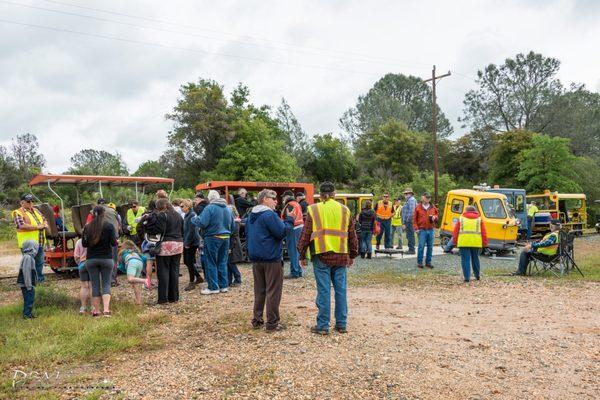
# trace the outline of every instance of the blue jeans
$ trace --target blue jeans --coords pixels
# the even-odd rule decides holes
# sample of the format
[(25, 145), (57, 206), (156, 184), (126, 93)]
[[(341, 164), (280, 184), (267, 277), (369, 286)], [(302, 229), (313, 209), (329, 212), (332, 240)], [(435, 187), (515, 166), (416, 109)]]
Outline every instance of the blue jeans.
[(433, 229), (421, 229), (418, 233), (419, 240), (418, 245), (417, 259), (418, 265), (423, 265), (423, 253), (425, 246), (427, 246), (426, 257), (425, 261), (426, 265), (431, 265), (433, 247), (434, 231)]
[(393, 248), (394, 236), (397, 235), (398, 237), (398, 247), (401, 249), (403, 246), (403, 239), (402, 237), (403, 229), (401, 225), (399, 226), (392, 226), (392, 232), (391, 236), (392, 246)]
[(391, 219), (383, 220), (385, 219), (380, 219), (378, 218), (379, 223), (380, 221), (381, 230), (379, 234), (377, 235), (376, 239), (376, 243), (379, 247), (381, 240), (382, 236), (385, 235), (384, 242), (384, 247), (387, 249), (392, 248), (391, 225)]
[(406, 229), (405, 230), (407, 240), (408, 244), (408, 250), (414, 252), (415, 250), (415, 237), (414, 228), (412, 224), (412, 220), (410, 222), (405, 224)]
[(28, 289), (24, 287), (21, 287), (23, 298), (24, 303), (23, 312), (23, 317), (27, 318), (32, 316), (32, 311), (34, 303), (35, 297), (35, 286), (28, 290)]
[(317, 328), (320, 330), (328, 330), (330, 325), (331, 309), (331, 287), (333, 283), (335, 294), (335, 313), (336, 327), (345, 328), (347, 324), (348, 309), (347, 304), (347, 266), (329, 266), (321, 262), (317, 255), (313, 257), (313, 267), (317, 288), (316, 304), (318, 308), (317, 321)]
[(302, 276), (302, 270), (300, 266), (299, 259), (299, 254), (296, 246), (299, 239), (301, 235), (302, 230), (302, 226), (293, 228), (295, 229), (289, 230), (286, 235), (286, 240), (288, 255), (290, 259), (290, 275), (296, 277)]
[(228, 288), (228, 275), (227, 265), (228, 261), (229, 239), (223, 239), (215, 237), (205, 237), (204, 251), (206, 256), (205, 274), (209, 290), (216, 290)]
[(228, 271), (228, 284), (230, 285), (233, 283), (240, 283), (241, 285), (242, 281), (241, 274), (236, 264), (230, 262), (229, 261), (227, 265)]
[(361, 230), (360, 233), (360, 244), (359, 248), (360, 253), (364, 253), (371, 254), (372, 252), (372, 231), (370, 230), (365, 231)]
[(444, 246), (443, 247), (444, 252), (450, 253), (455, 246), (454, 245), (453, 241), (453, 237), (450, 237), (450, 238), (446, 245)]
[(467, 247), (459, 248), (461, 259), (461, 263), (464, 279), (467, 283), (470, 281), (470, 275), (471, 265), (472, 263), (473, 272), (476, 279), (479, 279), (480, 275), (480, 264), (479, 255), (481, 251), (481, 248)]
[(527, 230), (527, 234), (526, 238), (529, 239), (531, 238), (533, 225), (533, 221), (534, 221), (533, 217), (529, 217), (528, 215), (527, 220), (528, 225)]

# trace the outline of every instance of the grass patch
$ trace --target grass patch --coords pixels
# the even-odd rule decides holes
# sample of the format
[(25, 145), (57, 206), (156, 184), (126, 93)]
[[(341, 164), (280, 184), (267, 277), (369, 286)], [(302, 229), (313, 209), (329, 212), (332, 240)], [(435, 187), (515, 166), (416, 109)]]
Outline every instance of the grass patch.
[(169, 319), (161, 316), (150, 316), (142, 314), (143, 310), (130, 303), (118, 303), (114, 305), (112, 318), (82, 316), (78, 314), (78, 301), (64, 292), (55, 289), (49, 285), (36, 288), (36, 299), (33, 312), (39, 317), (33, 320), (25, 320), (21, 317), (22, 303), (18, 302), (7, 306), (0, 307), (0, 369), (6, 370), (12, 366), (31, 368), (38, 370), (62, 364), (67, 364), (80, 361), (93, 361), (98, 360), (110, 354), (141, 347), (147, 343), (145, 339), (147, 331), (154, 326), (164, 323)]

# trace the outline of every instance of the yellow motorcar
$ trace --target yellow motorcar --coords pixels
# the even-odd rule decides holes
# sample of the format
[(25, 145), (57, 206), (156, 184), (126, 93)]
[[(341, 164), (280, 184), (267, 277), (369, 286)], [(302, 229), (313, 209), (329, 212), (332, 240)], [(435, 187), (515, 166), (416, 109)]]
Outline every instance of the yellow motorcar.
[[(350, 210), (353, 217), (360, 213), (366, 201), (369, 200), (373, 201), (374, 195), (370, 194), (336, 193), (335, 200), (347, 206)], [(315, 202), (319, 201), (319, 195), (315, 193), (314, 198)]]
[(509, 209), (505, 194), (484, 191), (465, 189), (453, 190), (448, 192), (444, 206), (443, 215), (439, 233), (442, 246), (446, 246), (452, 237), (454, 226), (464, 212), (465, 208), (470, 205), (475, 206), (479, 213), (485, 226), (488, 239), (488, 249), (499, 252), (514, 250), (517, 242), (518, 226), (516, 219)]
[(549, 221), (545, 219), (559, 219), (562, 225), (562, 229), (568, 232), (574, 232), (578, 235), (582, 235), (584, 230), (587, 226), (587, 219), (586, 198), (586, 194), (572, 194), (553, 192), (545, 190), (543, 194), (537, 194), (527, 195), (527, 202), (536, 201), (538, 209), (534, 221), (533, 232), (544, 234), (549, 232)]

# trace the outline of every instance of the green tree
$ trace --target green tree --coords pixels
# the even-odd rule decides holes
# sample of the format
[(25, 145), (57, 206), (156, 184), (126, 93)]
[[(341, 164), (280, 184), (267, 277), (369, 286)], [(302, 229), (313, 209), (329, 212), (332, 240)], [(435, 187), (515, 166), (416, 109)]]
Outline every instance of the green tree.
[(240, 118), (234, 122), (233, 127), (236, 133), (235, 139), (222, 150), (223, 155), (219, 160), (214, 170), (210, 173), (210, 177), (216, 179), (262, 181), (296, 181), (300, 172), (294, 158), (285, 152), (284, 143), (278, 138), (279, 132), (273, 130), (263, 118)]
[(196, 83), (187, 83), (180, 88), (180, 97), (172, 112), (166, 115), (167, 119), (173, 121), (175, 127), (168, 134), (169, 148), (161, 158), (161, 162), (165, 165), (168, 175), (176, 178), (179, 185), (192, 185), (202, 171), (210, 171), (216, 166), (222, 154), (223, 148), (234, 138), (234, 132), (230, 127), (232, 116), (221, 85), (214, 81), (201, 79)]
[(569, 91), (558, 97), (555, 100), (547, 109), (547, 117), (550, 121), (543, 132), (553, 136), (559, 136), (571, 139), (570, 144), (570, 148), (576, 156), (588, 156), (600, 160), (600, 94), (586, 90), (584, 85), (577, 86), (572, 85)]
[(167, 172), (165, 168), (159, 161), (153, 160), (148, 160), (139, 165), (138, 169), (132, 174), (133, 176), (162, 177), (167, 177)]
[(517, 177), (520, 166), (525, 157), (523, 151), (531, 148), (532, 144), (532, 140), (535, 134), (531, 132), (523, 130), (514, 130), (497, 135), (497, 144), (493, 147), (490, 157), (490, 166), (488, 179), (490, 184), (497, 184), (507, 187), (518, 185), (519, 180)]
[(127, 168), (121, 156), (117, 151), (114, 155), (104, 150), (84, 149), (72, 156), (70, 160), (72, 165), (67, 172), (68, 174), (83, 175), (94, 175), (125, 176), (129, 175)]
[(302, 169), (306, 169), (306, 164), (310, 155), (311, 145), (311, 141), (294, 114), (290, 106), (284, 98), (282, 98), (281, 103), (276, 112), (276, 117), (279, 127), (283, 134), (286, 151), (295, 158)]
[(12, 192), (19, 184), (17, 168), (13, 159), (6, 147), (0, 145), (0, 205), (5, 205), (7, 201), (8, 201), (15, 196)]
[(426, 134), (419, 133), (410, 131), (404, 123), (394, 120), (390, 120), (384, 124), (373, 129), (366, 134), (360, 137), (356, 147), (356, 156), (358, 163), (366, 173), (373, 173), (378, 169), (382, 169), (400, 178), (400, 181), (411, 181), (415, 169), (415, 164), (423, 150), (424, 143), (426, 142)]
[(306, 165), (306, 170), (314, 180), (318, 182), (329, 181), (339, 184), (346, 184), (356, 177), (357, 173), (356, 162), (348, 144), (340, 138), (335, 137), (330, 133), (322, 135), (316, 135), (313, 142), (312, 151), (308, 158)]
[(474, 129), (490, 129), (498, 131), (506, 131), (521, 129), (543, 133), (550, 121), (551, 117), (545, 110), (562, 92), (562, 86), (559, 80), (555, 78), (560, 66), (559, 60), (545, 57), (532, 51), (527, 54), (517, 54), (514, 59), (507, 58), (503, 64), (499, 66), (491, 64), (478, 72), (476, 82), (480, 88), (468, 92), (465, 96), (464, 103), (464, 116), (459, 120)]
[(13, 161), (18, 175), (18, 180), (21, 182), (26, 183), (35, 175), (41, 172), (46, 163), (44, 156), (39, 151), (39, 145), (37, 137), (33, 134), (27, 133), (22, 135), (18, 135), (12, 140), (10, 157)]
[(448, 151), (440, 157), (441, 169), (458, 179), (462, 179), (473, 183), (485, 181), (489, 167), (489, 154), (495, 140), (495, 134), (487, 135), (480, 132), (471, 132), (455, 140), (448, 143)]
[[(360, 136), (386, 123), (390, 120), (402, 121), (410, 131), (432, 132), (432, 113), (431, 90), (429, 86), (418, 77), (395, 74), (388, 74), (376, 82), (366, 95), (359, 96), (356, 106), (346, 111), (340, 119), (340, 125), (350, 136), (354, 144)], [(448, 137), (453, 131), (452, 126), (439, 107), (437, 108), (438, 133), (440, 137)]]
[(546, 189), (554, 190), (562, 192), (570, 192), (581, 193), (581, 186), (576, 182), (577, 178), (573, 166), (577, 159), (570, 151), (568, 143), (569, 139), (538, 134), (532, 138), (531, 148), (522, 151), (522, 160), (519, 166), (518, 180), (523, 183), (527, 191), (532, 193), (541, 192)]
[(577, 157), (573, 165), (575, 180), (581, 188), (583, 193), (587, 194), (588, 204), (590, 204), (594, 200), (600, 200), (600, 161), (587, 157)]

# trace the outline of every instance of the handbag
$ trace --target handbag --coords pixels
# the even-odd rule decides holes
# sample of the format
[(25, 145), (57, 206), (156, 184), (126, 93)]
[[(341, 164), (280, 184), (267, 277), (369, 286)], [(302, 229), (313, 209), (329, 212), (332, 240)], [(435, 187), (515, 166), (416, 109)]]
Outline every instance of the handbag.
[(378, 235), (381, 231), (381, 225), (379, 220), (375, 220), (373, 227), (373, 234)]
[(162, 249), (161, 248), (162, 243), (166, 233), (166, 222), (168, 221), (165, 221), (165, 226), (162, 234), (156, 236), (159, 236), (157, 237), (152, 238), (147, 235), (146, 234), (146, 239), (148, 243), (148, 252), (151, 257), (155, 257), (159, 255), (160, 255)]

